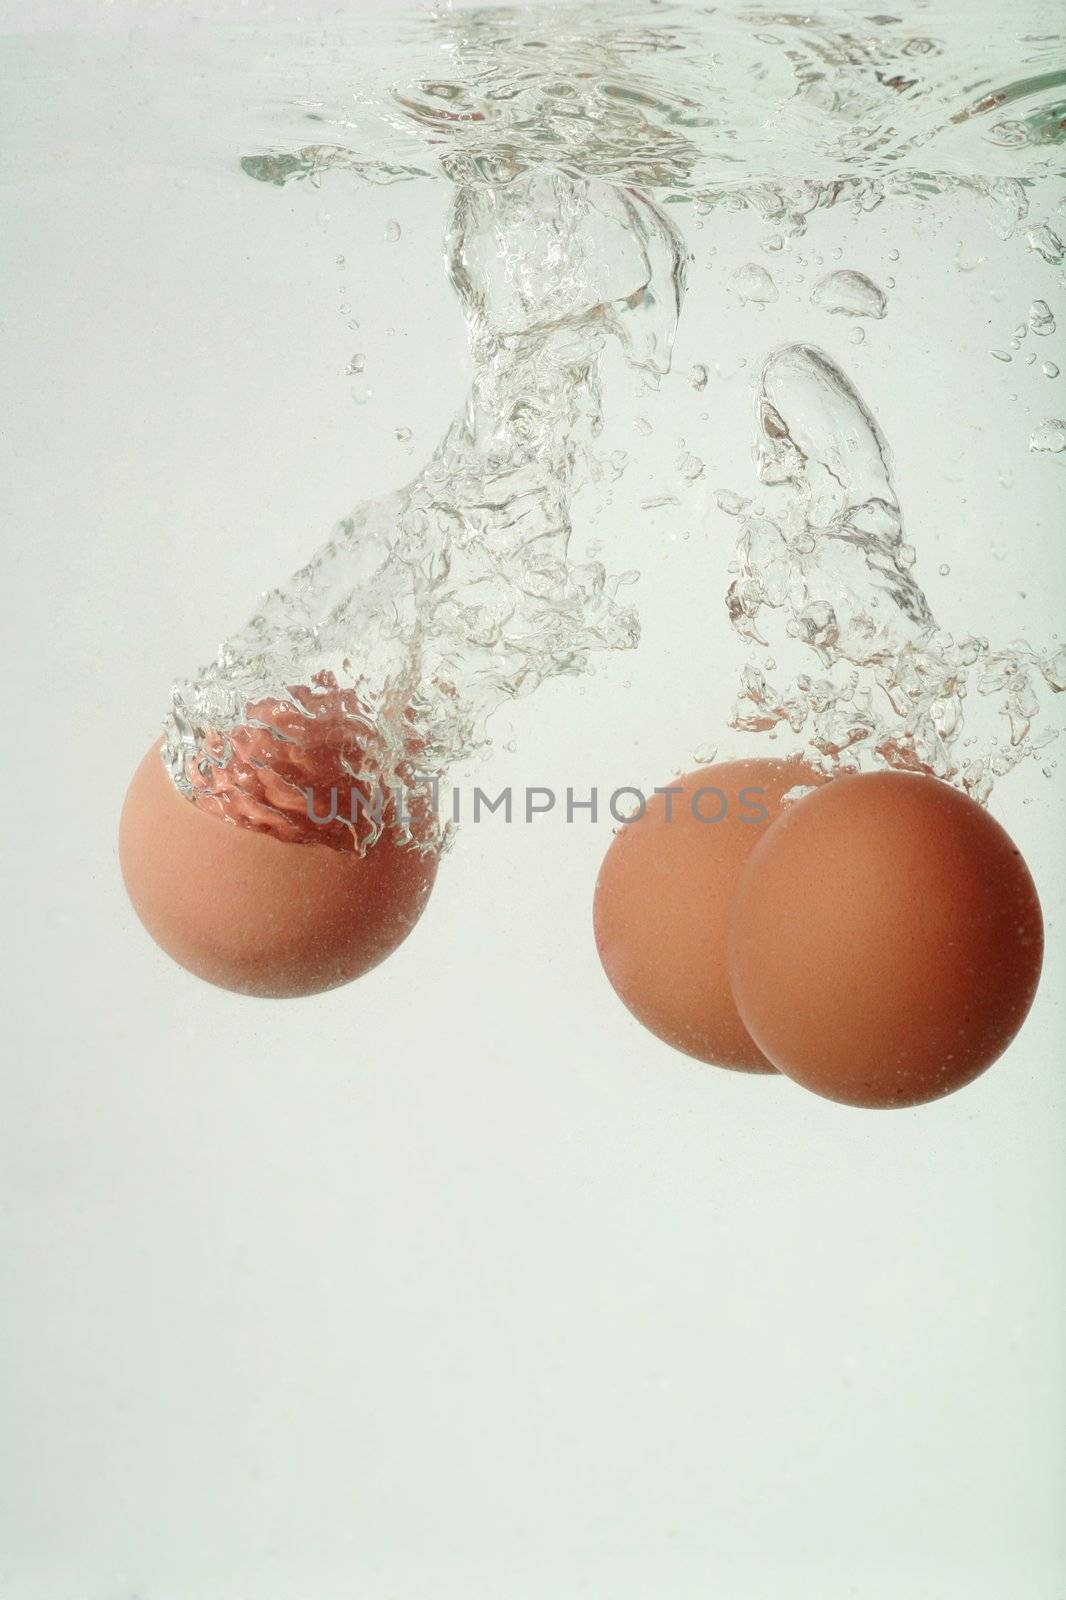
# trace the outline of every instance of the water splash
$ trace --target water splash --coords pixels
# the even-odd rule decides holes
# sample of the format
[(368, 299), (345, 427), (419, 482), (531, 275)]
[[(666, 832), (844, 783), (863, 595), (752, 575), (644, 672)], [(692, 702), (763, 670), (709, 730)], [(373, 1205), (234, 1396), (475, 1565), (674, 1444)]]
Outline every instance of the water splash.
[[(771, 684), (755, 658), (746, 666), (731, 726), (754, 733), (788, 726), (827, 771), (878, 765), (926, 772), (958, 784), (980, 801), (988, 798), (993, 781), (1048, 742), (1032, 730), (1040, 711), (1039, 681), (1056, 693), (1064, 687), (1063, 659), (1021, 643), (993, 650), (984, 637), (955, 638), (939, 625), (913, 573), (917, 552), (905, 539), (903, 515), (893, 483), (890, 448), (874, 415), (849, 379), (827, 354), (810, 346), (793, 344), (769, 355), (754, 386), (756, 474), (764, 484), (785, 489), (784, 504), (775, 512), (751, 512), (742, 518), (726, 605), (733, 627), (750, 643), (766, 647), (768, 631), (792, 641), (814, 660), (783, 691)], [(963, 716), (968, 686), (996, 701), (1000, 722), (978, 748)]]
[(593, 445), (601, 425), (600, 360), (608, 341), (654, 383), (668, 371), (673, 335), (682, 302), (687, 254), (680, 236), (664, 213), (642, 194), (597, 181), (534, 172), (497, 189), (461, 186), (455, 195), (446, 235), (447, 268), (466, 318), (476, 372), (467, 405), (408, 489), (357, 508), (288, 583), (270, 593), (261, 609), (196, 679), (176, 686), (167, 732), (166, 760), (179, 789), (232, 819), (264, 823), (262, 778), (239, 758), (250, 706), (268, 703), (292, 709), (275, 742), (289, 755), (302, 718), (316, 718), (326, 703), (335, 718), (348, 716), (377, 733), (338, 753), (337, 768), (368, 786), (402, 787), (416, 748), (422, 773), (437, 774), (480, 747), (491, 711), (555, 675), (581, 670), (594, 650), (631, 648), (640, 636), (636, 619), (601, 562), (570, 558), (570, 502), (584, 476), (601, 470)]
[[(607, 0), (607, 4), (433, 11), (383, 30), (370, 47), (343, 7), (329, 24), (338, 81), (292, 97), (281, 139), (240, 163), (248, 176), (269, 186), (448, 181), (454, 189), (444, 245), (448, 270), (467, 322), (475, 372), (469, 400), (422, 471), (402, 491), (359, 506), (194, 679), (176, 685), (165, 745), (170, 772), (184, 793), (233, 820), (291, 835), (294, 784), (331, 761), (355, 781), (403, 787), (415, 767), (434, 774), (484, 745), (492, 710), (553, 676), (582, 670), (596, 651), (632, 648), (640, 634), (620, 576), (570, 551), (572, 498), (587, 479), (617, 479), (626, 464), (598, 458), (603, 354), (612, 346), (653, 384), (668, 370), (689, 252), (678, 219), (754, 215), (774, 253), (805, 233), (814, 214), (845, 206), (858, 215), (966, 189), (999, 239), (1028, 224), (1027, 244), (1055, 266), (1064, 256), (1051, 221), (1029, 217), (1032, 185), (1061, 169), (1062, 39), (1046, 30), (1004, 27), (997, 39), (997, 86), (988, 77), (984, 43), (963, 8), (925, 25), (834, 5), (809, 14)], [(1054, 673), (1034, 651), (991, 652), (983, 640), (949, 641), (914, 578), (884, 439), (858, 392), (825, 355), (795, 344), (769, 360), (758, 383), (758, 465), (764, 483), (784, 486), (789, 509), (772, 518), (719, 490), (719, 505), (742, 520), (736, 579), (728, 599), (734, 624), (755, 645), (773, 612), (819, 666), (781, 696), (751, 667), (737, 727), (794, 726), (830, 763), (864, 756), (929, 768), (983, 793), (990, 773), (1030, 746), (1035, 675)], [(958, 734), (966, 675), (1007, 707), (1010, 745), (962, 763)], [(743, 298), (765, 307), (780, 295), (766, 268), (749, 263), (736, 287)], [(867, 280), (826, 309), (879, 317), (882, 291)], [(687, 451), (677, 466), (683, 485), (701, 476)], [(709, 366), (697, 364), (689, 382), (704, 390)]]

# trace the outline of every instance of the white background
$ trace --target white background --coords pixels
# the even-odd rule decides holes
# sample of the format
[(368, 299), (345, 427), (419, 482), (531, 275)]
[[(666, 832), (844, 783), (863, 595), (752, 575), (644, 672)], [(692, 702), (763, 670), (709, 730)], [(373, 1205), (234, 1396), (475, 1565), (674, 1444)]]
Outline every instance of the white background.
[[(446, 186), (271, 188), (243, 177), (237, 160), (270, 142), (211, 78), (212, 25), (53, 7), (47, 35), (9, 4), (2, 179), (7, 637), (7, 1060), (3, 1075), (3, 1262), (0, 1592), (6, 1600), (618, 1600), (719, 1595), (725, 1600), (1052, 1600), (1062, 1592), (1063, 1386), (1062, 771), (1028, 766), (999, 785), (992, 806), (1024, 851), (1044, 899), (1049, 945), (1045, 982), (1023, 1034), (1001, 1063), (957, 1097), (910, 1113), (861, 1113), (818, 1100), (786, 1082), (723, 1073), (670, 1052), (630, 1020), (602, 977), (590, 934), (591, 891), (611, 824), (482, 825), (461, 831), (422, 923), (399, 954), (355, 986), (306, 1002), (252, 1002), (200, 985), (154, 948), (127, 907), (117, 868), (114, 831), (127, 778), (164, 716), (171, 678), (191, 672), (359, 498), (397, 487), (426, 457), (463, 395), (469, 371), (462, 325), (439, 261)], [(891, 438), (920, 575), (947, 626), (1047, 644), (1061, 614), (1061, 462), (1027, 455), (1028, 429), (1062, 410), (1061, 384), (989, 360), (1037, 291), (1066, 316), (1059, 277), (1036, 257), (987, 242), (989, 261), (969, 275), (952, 266), (959, 235), (903, 208), (857, 232), (830, 217), (816, 247), (854, 239), (844, 263), (884, 275), (884, 249), (901, 249), (890, 313), (859, 350), (799, 293), (763, 313), (739, 313), (709, 253), (716, 223), (691, 234), (698, 261), (676, 365), (713, 367), (703, 396), (673, 377), (658, 396), (607, 395), (612, 427), (635, 458), (595, 528), (610, 566), (641, 568), (642, 647), (582, 680), (552, 684), (500, 722), (498, 755), (473, 775), (485, 784), (656, 784), (689, 765), (698, 745), (775, 750), (724, 732), (740, 657), (722, 609), (732, 524), (712, 507), (712, 487), (753, 492), (747, 376), (735, 368), (786, 338), (814, 338), (847, 364)], [(642, 514), (640, 499), (668, 488), (680, 436), (709, 466), (680, 510)], [(372, 402), (357, 407), (343, 365), (361, 348)], [(263, 66), (255, 32), (225, 71)], [(654, 424), (647, 442), (631, 428), (634, 408)]]

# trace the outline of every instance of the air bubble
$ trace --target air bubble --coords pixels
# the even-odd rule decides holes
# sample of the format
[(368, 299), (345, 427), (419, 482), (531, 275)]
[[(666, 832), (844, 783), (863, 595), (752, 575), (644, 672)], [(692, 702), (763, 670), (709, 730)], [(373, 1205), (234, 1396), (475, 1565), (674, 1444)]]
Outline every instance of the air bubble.
[(740, 267), (734, 276), (733, 285), (743, 303), (759, 305), (769, 304), (778, 301), (778, 290), (768, 271), (762, 266), (752, 263)]
[(1032, 303), (1028, 315), (1028, 325), (1035, 336), (1046, 337), (1056, 332), (1056, 321), (1053, 313), (1047, 302), (1043, 300), (1037, 300)]
[(1040, 453), (1060, 454), (1066, 451), (1066, 421), (1059, 419), (1048, 419), (1031, 433), (1029, 447), (1031, 452)]
[(883, 291), (864, 274), (842, 269), (832, 273), (820, 280), (811, 293), (812, 302), (832, 314), (842, 314), (853, 317), (883, 318), (886, 314), (887, 302)]
[(985, 258), (980, 253), (971, 257), (964, 254), (964, 246), (960, 243), (954, 262), (956, 270), (960, 272), (967, 273), (977, 270), (983, 263)]
[(1061, 265), (1066, 259), (1066, 247), (1047, 222), (1039, 227), (1028, 231), (1026, 236), (1029, 248), (1042, 256), (1050, 265)]

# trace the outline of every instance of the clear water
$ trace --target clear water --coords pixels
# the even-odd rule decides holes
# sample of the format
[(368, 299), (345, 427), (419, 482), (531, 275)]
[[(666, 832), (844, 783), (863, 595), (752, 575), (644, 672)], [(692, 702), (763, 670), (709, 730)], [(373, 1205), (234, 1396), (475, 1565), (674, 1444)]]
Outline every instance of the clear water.
[[(0, 1), (7, 75), (0, 146), (0, 318), (9, 630), (5, 1058), (0, 1084), (2, 1227), (0, 1593), (9, 1600), (579, 1600), (1046, 1600), (1063, 1592), (1066, 1377), (1063, 778), (1061, 704), (1044, 672), (1063, 640), (1063, 194), (1055, 80), (1066, 58), (1058, 6), (889, 4), (788, 14), (656, 6), (441, 12), (368, 0)], [(1002, 1061), (960, 1095), (891, 1117), (850, 1111), (780, 1081), (714, 1071), (660, 1044), (616, 1002), (594, 951), (590, 900), (614, 819), (566, 818), (562, 795), (660, 784), (696, 761), (787, 749), (811, 737), (869, 764), (885, 738), (996, 779), (988, 803), (1029, 861), (1048, 923), (1045, 974), (1028, 1022)], [(305, 1002), (248, 1002), (185, 975), (137, 927), (114, 856), (125, 786), (178, 691), (195, 760), (199, 725), (223, 727), (346, 654), (378, 698), (352, 740), (418, 715), (463, 791), (461, 821), (424, 916), (402, 950), (356, 985)], [(508, 315), (539, 291), (558, 319), (605, 304), (602, 322), (535, 334), (483, 363), (442, 253), (463, 194), (474, 274)], [(513, 149), (523, 147), (544, 233), (519, 242), (558, 268), (510, 292), (485, 206)], [(399, 565), (398, 519), (411, 494), (448, 492), (450, 574)], [(469, 786), (552, 785), (561, 801), (529, 826), (470, 817)], [(492, 451), (515, 464), (531, 424), (559, 472), (526, 463), (527, 500), (480, 495)], [(311, 564), (308, 616), (329, 627), (326, 593), (357, 617), (322, 654), (303, 634), (290, 573)], [(570, 494), (537, 562), (523, 554), (519, 506), (548, 517), (552, 484)], [(417, 619), (426, 637), (417, 710), (379, 694), (390, 673), (403, 689)], [(662, 236), (683, 240), (686, 294), (676, 321)], [(367, 536), (338, 542), (337, 587), (314, 555), (349, 515)], [(961, 732), (914, 715), (954, 705), (944, 674), (965, 678)], [(357, 622), (383, 584), (396, 596), (395, 627)], [(198, 672), (225, 637), (238, 640), (241, 671)], [(489, 429), (515, 385), (538, 414)], [(238, 627), (258, 609), (269, 615), (262, 663)], [(573, 59), (593, 64), (570, 95), (547, 92)], [(448, 120), (479, 96), (499, 87), (492, 118)], [(437, 690), (453, 652), (461, 718)], [(1003, 705), (1027, 681), (1017, 744)], [(652, 268), (666, 295), (626, 305)], [(256, 822), (282, 827), (278, 790)], [(233, 808), (256, 799), (247, 769)]]
[[(739, 480), (716, 510), (737, 517), (734, 558), (722, 561), (724, 611), (750, 647), (729, 726), (749, 734), (783, 728), (829, 769), (884, 764), (934, 772), (986, 800), (995, 777), (1044, 752), (1059, 730), (1045, 703), (1066, 686), (1066, 658), (1054, 638), (1005, 640), (939, 622), (923, 588), (923, 538), (906, 530), (876, 388), (861, 393), (850, 352), (872, 337), (899, 370), (912, 358), (897, 334), (895, 250), (880, 240), (941, 229), (946, 216), (975, 241), (973, 269), (994, 286), (1025, 280), (1053, 297), (1063, 283), (1061, 162), (1066, 143), (1062, 36), (1035, 10), (998, 47), (993, 76), (966, 8), (938, 13), (935, 23), (855, 11), (610, 5), (442, 10), (403, 20), (359, 70), (315, 71), (315, 93), (290, 94), (267, 147), (242, 155), (247, 178), (277, 187), (442, 182), (449, 188), (444, 260), (466, 324), (475, 373), (466, 406), (408, 487), (357, 507), (196, 678), (177, 685), (166, 745), (171, 774), (187, 793), (257, 827), (290, 830), (293, 809), (263, 787), (272, 747), (337, 737), (334, 711), (351, 722), (342, 766), (358, 779), (400, 782), (416, 747), (422, 771), (439, 776), (486, 746), (492, 713), (551, 677), (582, 672), (599, 651), (637, 648), (641, 611), (607, 544), (596, 560), (574, 551), (575, 502), (595, 521), (629, 456), (603, 446), (605, 414), (630, 402), (611, 365), (617, 357), (652, 390), (681, 380), (672, 357), (679, 324), (715, 278), (726, 283), (735, 314), (752, 318), (746, 361), (754, 403), (752, 448), (760, 494)], [(1048, 299), (1018, 295), (1001, 313), (1006, 347), (972, 353), (1025, 367), (1052, 354), (1057, 323)], [(1049, 358), (1028, 447), (1035, 456), (1063, 453)], [(683, 443), (668, 488), (644, 507), (673, 509), (705, 470), (697, 447)], [(768, 350), (754, 315), (779, 305), (797, 337)], [(847, 217), (846, 243), (819, 250), (827, 216)], [(296, 32), (279, 46), (293, 65), (309, 45)], [(344, 368), (360, 392), (367, 357), (358, 351)], [(252, 756), (240, 733), (252, 721), (260, 735)], [(940, 270), (953, 277), (972, 265), (955, 259)]]

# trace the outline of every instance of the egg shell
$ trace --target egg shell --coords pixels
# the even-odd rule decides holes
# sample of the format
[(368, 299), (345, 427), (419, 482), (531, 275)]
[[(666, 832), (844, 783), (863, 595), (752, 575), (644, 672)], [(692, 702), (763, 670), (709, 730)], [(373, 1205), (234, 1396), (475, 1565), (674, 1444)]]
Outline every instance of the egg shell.
[(660, 787), (681, 791), (669, 799), (661, 793), (649, 797), (644, 815), (621, 826), (604, 857), (595, 890), (593, 915), (596, 944), (605, 971), (620, 999), (643, 1025), (669, 1045), (700, 1060), (732, 1069), (768, 1073), (774, 1070), (752, 1040), (737, 1011), (729, 983), (726, 939), (732, 898), (741, 867), (781, 809), (788, 791), (822, 782), (821, 776), (800, 759), (754, 759), (717, 763), (691, 772)]
[(990, 814), (946, 782), (915, 773), (888, 772), (838, 777), (789, 809), (762, 837), (740, 874), (729, 936), (730, 973), (739, 1013), (760, 1049), (782, 1072), (825, 1097), (861, 1107), (908, 1106), (940, 1098), (975, 1078), (999, 1056), (1019, 1030), (1035, 995), (1042, 961), (1043, 925), (1036, 889), (1018, 848)]
[(156, 942), (183, 967), (212, 984), (248, 995), (279, 998), (318, 993), (358, 978), (385, 958), (407, 937), (426, 905), (436, 873), (436, 855), (405, 846), (393, 829), (387, 828), (365, 854), (320, 843), (291, 843), (213, 813), (178, 792), (164, 766), (158, 744), (151, 747), (133, 776), (124, 804), (119, 829), (120, 864), (128, 893), (137, 915)]

